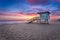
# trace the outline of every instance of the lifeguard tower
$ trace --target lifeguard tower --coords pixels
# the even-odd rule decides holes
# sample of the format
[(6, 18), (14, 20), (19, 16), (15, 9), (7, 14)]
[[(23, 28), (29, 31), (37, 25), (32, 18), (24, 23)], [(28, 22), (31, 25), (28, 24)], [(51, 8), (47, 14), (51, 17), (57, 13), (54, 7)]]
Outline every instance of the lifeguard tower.
[(50, 12), (46, 11), (47, 12), (40, 12), (36, 13), (39, 14), (39, 18), (35, 18), (37, 17), (30, 19), (28, 23), (34, 23), (32, 22), (37, 21), (37, 23), (43, 23), (48, 24), (50, 19)]
[(40, 23), (49, 23), (50, 17), (50, 12), (46, 11), (47, 12), (39, 12), (37, 13), (41, 16), (39, 17), (40, 19)]

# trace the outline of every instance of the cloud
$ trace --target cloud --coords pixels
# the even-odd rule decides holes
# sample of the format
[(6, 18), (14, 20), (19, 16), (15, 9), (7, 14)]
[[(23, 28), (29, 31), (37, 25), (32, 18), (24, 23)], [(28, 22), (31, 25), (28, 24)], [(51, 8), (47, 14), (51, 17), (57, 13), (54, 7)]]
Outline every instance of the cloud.
[(49, 0), (28, 0), (27, 1), (29, 4), (33, 4), (38, 5), (38, 4), (42, 5), (46, 5), (51, 1)]
[(23, 3), (25, 1), (21, 0), (0, 0), (0, 8), (2, 8), (14, 5), (14, 4)]
[[(9, 11), (16, 12), (14, 11), (19, 12), (20, 11), (25, 12), (37, 12), (38, 10), (41, 11), (45, 10), (49, 10), (53, 11), (54, 10), (58, 10), (60, 8), (59, 4), (60, 5), (59, 3), (50, 2), (52, 1), (50, 0), (0, 0), (0, 8), (2, 7), (4, 9), (0, 9), (1, 13), (2, 12), (3, 12), (7, 11), (5, 12)], [(27, 1), (27, 5), (26, 3)], [(29, 3), (29, 4), (28, 5), (28, 3)]]
[(60, 0), (53, 0), (56, 2), (60, 2)]

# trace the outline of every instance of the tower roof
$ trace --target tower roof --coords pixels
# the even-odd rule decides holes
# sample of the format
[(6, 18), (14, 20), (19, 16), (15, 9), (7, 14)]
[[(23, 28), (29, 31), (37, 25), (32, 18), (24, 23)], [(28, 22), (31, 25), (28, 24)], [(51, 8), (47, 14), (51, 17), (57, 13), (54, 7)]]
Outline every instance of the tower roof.
[(47, 11), (45, 12), (38, 12), (38, 14), (43, 14), (48, 13), (49, 14), (51, 13)]

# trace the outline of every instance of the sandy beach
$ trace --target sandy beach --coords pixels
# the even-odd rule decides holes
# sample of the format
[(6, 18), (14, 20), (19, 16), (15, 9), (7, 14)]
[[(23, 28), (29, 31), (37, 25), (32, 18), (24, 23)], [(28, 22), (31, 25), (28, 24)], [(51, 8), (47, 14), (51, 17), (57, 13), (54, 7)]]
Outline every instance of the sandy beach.
[(39, 24), (35, 23), (34, 25), (34, 23), (28, 24), (23, 23), (19, 23), (5, 24), (0, 24), (0, 40), (60, 40), (60, 21), (55, 21), (50, 24)]

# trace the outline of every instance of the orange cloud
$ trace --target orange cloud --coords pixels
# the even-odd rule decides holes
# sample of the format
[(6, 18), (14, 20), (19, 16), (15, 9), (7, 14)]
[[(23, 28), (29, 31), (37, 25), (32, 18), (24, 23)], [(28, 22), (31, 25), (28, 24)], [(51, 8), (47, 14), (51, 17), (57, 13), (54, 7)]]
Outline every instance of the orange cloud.
[[(32, 14), (34, 13), (30, 14), (6, 14), (0, 15), (0, 20), (14, 20), (18, 21), (21, 20), (19, 21), (31, 19), (34, 17), (38, 17), (40, 15), (36, 14)], [(60, 16), (55, 15), (51, 15), (50, 18), (50, 20), (55, 20), (60, 18)]]

